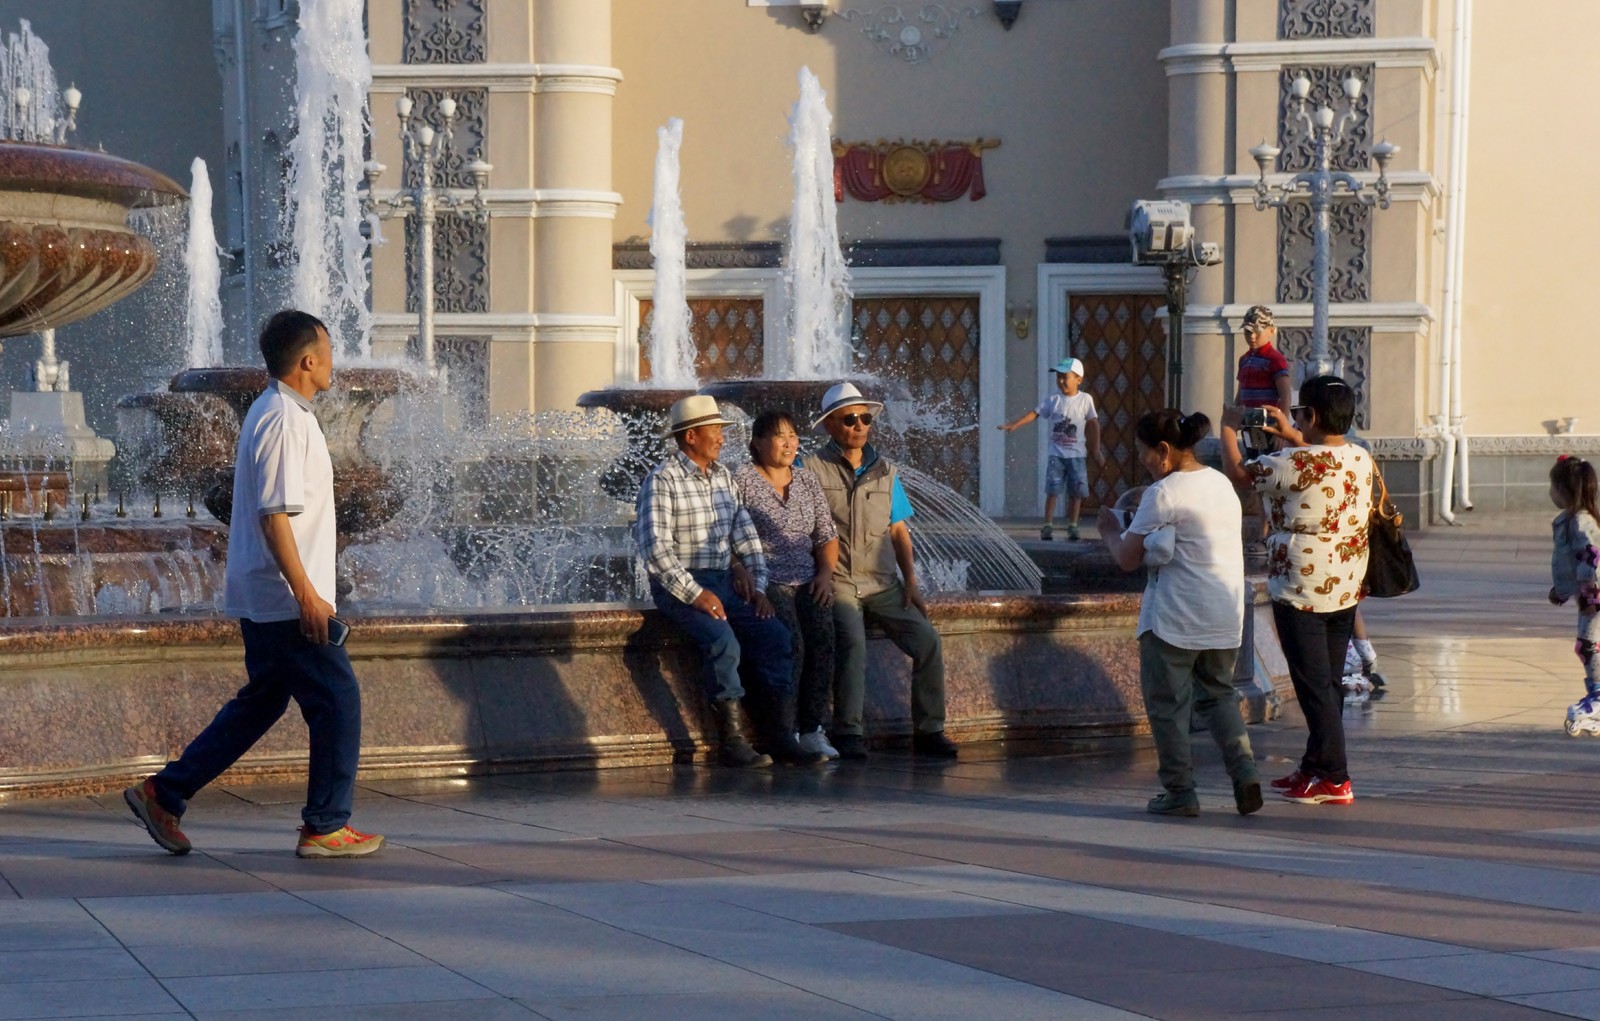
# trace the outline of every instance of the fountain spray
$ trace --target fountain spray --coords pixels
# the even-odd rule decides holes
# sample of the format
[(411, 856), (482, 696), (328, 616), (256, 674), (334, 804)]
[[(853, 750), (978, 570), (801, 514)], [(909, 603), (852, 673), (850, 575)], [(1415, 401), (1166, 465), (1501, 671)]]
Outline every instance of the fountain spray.
[(686, 297), (686, 253), (687, 235), (680, 193), (680, 153), (684, 121), (674, 117), (658, 130), (658, 149), (655, 165), (653, 202), (649, 222), (651, 229), (650, 249), (654, 264), (653, 319), (648, 345), (653, 385), (665, 388), (693, 388), (697, 386), (691, 331), (691, 316)]
[(346, 358), (369, 355), (371, 314), (368, 305), (368, 242), (361, 232), (365, 219), (357, 189), (362, 177), (365, 144), (370, 125), (368, 98), (373, 76), (364, 27), (365, 0), (304, 0), (299, 6), (298, 30), (295, 37), (297, 130), (290, 149), (288, 219), (295, 260), (291, 301), (325, 321), (335, 348)]
[(820, 82), (808, 67), (799, 72), (800, 95), (790, 116), (790, 144), (794, 157), (794, 193), (785, 268), (790, 293), (792, 349), (790, 371), (798, 378), (840, 378), (851, 371), (848, 331), (851, 303), (849, 274), (840, 244), (833, 188), (832, 120)]
[(188, 364), (192, 367), (220, 366), (223, 361), (222, 339), (223, 321), (220, 300), (221, 269), (212, 216), (212, 192), (206, 162), (201, 158), (195, 158), (191, 167), (192, 179), (190, 193), (189, 230), (184, 262), (188, 276), (187, 296)]

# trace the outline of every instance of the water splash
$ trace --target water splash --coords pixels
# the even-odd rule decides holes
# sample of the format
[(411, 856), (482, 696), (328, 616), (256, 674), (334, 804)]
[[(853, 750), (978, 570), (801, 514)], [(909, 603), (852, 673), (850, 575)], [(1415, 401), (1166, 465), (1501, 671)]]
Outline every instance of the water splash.
[(693, 346), (690, 334), (691, 316), (686, 295), (686, 229), (680, 193), (680, 154), (684, 121), (674, 117), (658, 131), (658, 150), (655, 164), (654, 193), (649, 223), (651, 230), (650, 247), (654, 268), (653, 311), (648, 347), (651, 369), (651, 384), (665, 388), (692, 388), (697, 386)]
[(365, 0), (317, 0), (301, 3), (295, 40), (297, 129), (289, 151), (287, 228), (296, 254), (291, 293), (293, 304), (320, 317), (327, 325), (336, 351), (345, 358), (365, 358), (370, 352), (371, 315), (368, 305), (368, 242), (361, 232), (364, 219), (358, 192), (370, 122), (368, 97), (373, 79), (365, 32)]
[(790, 116), (790, 144), (794, 158), (794, 195), (785, 260), (786, 282), (790, 293), (791, 371), (795, 377), (817, 379), (842, 377), (850, 371), (849, 324), (851, 304), (850, 278), (840, 243), (833, 186), (832, 120), (820, 82), (808, 68), (800, 69), (800, 95)]
[[(0, 138), (32, 142), (53, 142), (57, 123), (65, 113), (54, 71), (50, 64), (48, 46), (32, 30), (28, 20), (20, 20), (20, 33), (9, 33), (0, 49)], [(21, 106), (16, 100), (18, 90), (24, 88), (31, 93), (31, 101)]]
[(221, 268), (212, 215), (212, 190), (205, 161), (197, 156), (192, 163), (187, 247), (183, 258), (188, 277), (187, 298), (188, 360), (191, 367), (220, 366), (223, 360), (222, 338), (223, 320), (220, 299)]

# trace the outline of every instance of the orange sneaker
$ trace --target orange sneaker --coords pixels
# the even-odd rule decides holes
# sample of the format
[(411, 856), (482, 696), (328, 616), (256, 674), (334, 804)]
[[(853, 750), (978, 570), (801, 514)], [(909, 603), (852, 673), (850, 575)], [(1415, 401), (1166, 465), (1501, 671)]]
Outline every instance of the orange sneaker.
[(298, 858), (347, 858), (364, 856), (376, 852), (383, 846), (384, 836), (362, 833), (346, 826), (332, 833), (319, 835), (309, 834), (302, 825), (296, 852)]
[(162, 848), (175, 855), (182, 855), (191, 851), (191, 842), (179, 829), (178, 818), (159, 805), (152, 779), (147, 779), (140, 784), (124, 790), (124, 798), (134, 815), (142, 822), (151, 838)]

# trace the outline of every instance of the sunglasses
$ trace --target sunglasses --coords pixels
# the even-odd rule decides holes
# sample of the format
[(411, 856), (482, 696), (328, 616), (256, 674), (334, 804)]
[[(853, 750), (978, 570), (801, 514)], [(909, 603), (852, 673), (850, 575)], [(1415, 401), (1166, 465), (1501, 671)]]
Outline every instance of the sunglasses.
[(1292, 405), (1290, 409), (1290, 414), (1291, 416), (1308, 414), (1309, 410), (1309, 406), (1305, 405)]
[(858, 422), (864, 426), (872, 426), (874, 419), (874, 414), (870, 413), (852, 413), (841, 416), (840, 421), (845, 427), (852, 427), (856, 426)]

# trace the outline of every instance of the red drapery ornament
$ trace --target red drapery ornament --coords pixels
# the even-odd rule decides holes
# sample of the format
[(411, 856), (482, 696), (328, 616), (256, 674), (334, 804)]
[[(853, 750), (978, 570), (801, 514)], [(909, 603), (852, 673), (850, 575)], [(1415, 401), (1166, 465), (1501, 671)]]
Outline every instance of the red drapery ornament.
[(980, 139), (970, 143), (913, 142), (835, 143), (835, 201), (843, 201), (846, 194), (859, 201), (874, 202), (950, 202), (966, 194), (974, 202), (987, 195), (982, 166), (982, 151), (999, 147), (999, 141)]

